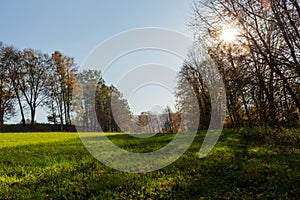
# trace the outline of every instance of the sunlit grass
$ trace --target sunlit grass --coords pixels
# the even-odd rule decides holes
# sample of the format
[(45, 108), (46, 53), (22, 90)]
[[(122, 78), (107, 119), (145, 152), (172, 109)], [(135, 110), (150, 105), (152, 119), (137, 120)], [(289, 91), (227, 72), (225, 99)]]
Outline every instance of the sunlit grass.
[[(243, 140), (238, 130), (224, 130), (216, 146), (208, 156), (202, 159), (198, 158), (200, 147), (206, 132), (199, 133), (187, 152), (175, 162), (166, 168), (149, 173), (135, 174), (116, 171), (102, 164), (92, 157), (83, 145), (77, 133), (24, 133), (0, 134), (0, 199), (141, 199), (156, 199), (160, 198), (171, 199), (198, 199), (202, 197), (219, 199), (221, 198), (252, 199), (279, 198), (284, 199), (300, 197), (300, 176), (299, 172), (300, 160), (300, 149), (292, 146), (272, 146)], [(142, 152), (154, 150), (167, 144), (173, 138), (175, 134), (159, 134), (153, 137), (145, 139), (136, 138), (123, 134), (108, 133), (107, 135), (113, 143), (129, 151)]]
[(56, 132), (50, 133), (52, 134), (47, 134), (43, 132), (38, 133), (38, 132), (34, 133), (1, 133), (0, 138), (0, 148), (10, 147), (34, 144), (48, 143), (61, 141), (65, 140), (78, 138), (78, 134), (76, 133)]

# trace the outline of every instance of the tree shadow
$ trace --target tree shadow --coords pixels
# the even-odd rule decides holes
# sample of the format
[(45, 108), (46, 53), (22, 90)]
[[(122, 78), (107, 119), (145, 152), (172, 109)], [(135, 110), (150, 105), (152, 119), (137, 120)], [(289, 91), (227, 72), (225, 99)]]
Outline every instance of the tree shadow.
[[(213, 152), (206, 157), (202, 159), (202, 163), (199, 163), (194, 173), (190, 183), (187, 187), (181, 188), (184, 192), (180, 192), (186, 199), (195, 199), (203, 197), (218, 199), (226, 199), (230, 198), (245, 199), (296, 199), (300, 194), (300, 183), (298, 170), (300, 163), (300, 154), (299, 149), (277, 147), (266, 145), (255, 140), (247, 140), (247, 138), (240, 134), (240, 131), (234, 130), (226, 130), (220, 138), (219, 143), (215, 148), (215, 152)], [(223, 149), (226, 145), (226, 150), (216, 153), (218, 148)]]
[[(143, 198), (196, 199), (203, 197), (211, 199), (296, 199), (300, 194), (300, 176), (299, 172), (300, 158), (299, 149), (286, 148), (278, 148), (244, 141), (236, 130), (225, 130), (215, 148), (206, 158), (198, 159), (197, 153), (206, 133), (198, 134), (190, 149), (174, 163), (163, 169), (149, 173), (136, 174), (120, 172), (109, 168), (99, 162), (90, 155), (79, 139), (73, 139), (57, 142), (2, 148), (0, 154), (0, 169), (2, 180), (0, 192), (0, 198), (5, 196), (17, 199), (51, 199), (87, 199), (100, 198), (138, 199), (144, 194)], [(111, 136), (112, 140), (126, 141), (127, 136)], [(163, 142), (167, 142), (171, 138), (161, 136)]]

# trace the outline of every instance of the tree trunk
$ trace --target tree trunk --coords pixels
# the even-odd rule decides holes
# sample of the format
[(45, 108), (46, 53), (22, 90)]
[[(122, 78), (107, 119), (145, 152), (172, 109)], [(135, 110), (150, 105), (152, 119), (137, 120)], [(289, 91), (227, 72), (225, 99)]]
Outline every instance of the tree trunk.
[(32, 107), (31, 110), (31, 125), (35, 124), (35, 115), (36, 111), (34, 107)]
[(243, 90), (241, 93), (242, 99), (245, 109), (246, 115), (248, 119), (247, 118), (248, 124), (248, 125), (251, 129), (253, 126), (252, 121), (249, 110), (248, 111), (248, 107), (245, 96), (243, 92)]
[(4, 123), (4, 112), (1, 108), (0, 113), (0, 125), (1, 127)]
[(63, 115), (62, 108), (62, 104), (63, 103), (59, 102), (59, 109), (60, 123), (60, 130), (63, 131)]
[(19, 95), (19, 94), (17, 91), (16, 94), (19, 106), (21, 114), (22, 119), (21, 120), (22, 125), (25, 125), (25, 117), (22, 105)]

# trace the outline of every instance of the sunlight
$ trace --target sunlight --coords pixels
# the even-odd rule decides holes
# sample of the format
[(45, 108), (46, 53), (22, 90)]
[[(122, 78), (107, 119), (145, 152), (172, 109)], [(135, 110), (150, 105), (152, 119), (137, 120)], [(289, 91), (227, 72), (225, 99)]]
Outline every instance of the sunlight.
[(231, 42), (235, 40), (237, 35), (238, 35), (238, 29), (236, 28), (231, 28), (227, 29), (223, 29), (222, 33), (220, 37), (220, 39), (226, 42)]

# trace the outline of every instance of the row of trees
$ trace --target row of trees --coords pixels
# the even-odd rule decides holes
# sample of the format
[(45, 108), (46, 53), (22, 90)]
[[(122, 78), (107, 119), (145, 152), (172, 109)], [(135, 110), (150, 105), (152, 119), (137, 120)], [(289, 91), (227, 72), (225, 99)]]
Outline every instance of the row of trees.
[[(99, 123), (103, 131), (141, 131), (146, 127), (151, 131), (156, 131), (162, 127), (167, 131), (205, 129), (209, 126), (212, 113), (222, 119), (223, 102), (216, 106), (215, 99), (222, 99), (223, 92), (217, 92), (213, 98), (210, 89), (218, 90), (217, 80), (221, 78), (225, 84), (227, 109), (226, 124), (233, 127), (248, 126), (299, 126), (300, 94), (300, 5), (296, 0), (198, 0), (193, 7), (194, 18), (189, 26), (194, 29), (196, 41), (195, 45), (188, 55), (178, 76), (177, 103), (178, 112), (172, 114), (170, 110), (160, 115), (159, 119), (150, 113), (142, 113), (137, 119), (133, 117), (127, 102), (115, 87), (106, 85), (99, 71), (92, 70), (79, 72), (72, 58), (64, 55), (58, 51), (50, 55), (31, 49), (18, 50), (11, 46), (0, 44), (0, 125), (19, 110), (22, 118), (22, 123), (25, 124), (25, 114), (29, 110), (32, 125), (34, 123), (37, 108), (41, 106), (49, 112), (48, 120), (56, 124), (70, 125), (72, 117), (78, 125), (95, 130), (99, 128)], [(229, 42), (221, 36), (223, 31), (232, 29), (236, 31)], [(215, 65), (221, 77), (216, 77)]]
[[(62, 129), (64, 125), (68, 126), (71, 125), (71, 119), (75, 120), (77, 125), (87, 127), (99, 128), (98, 121), (104, 131), (121, 131), (113, 118), (111, 105), (112, 97), (119, 102), (118, 106), (114, 106), (116, 113), (126, 113), (126, 116), (122, 116), (124, 120), (130, 117), (130, 111), (126, 100), (122, 99), (121, 93), (113, 86), (107, 86), (102, 77), (100, 71), (95, 70), (91, 70), (79, 72), (73, 58), (63, 55), (61, 52), (57, 51), (50, 55), (31, 49), (18, 50), (12, 46), (5, 45), (0, 42), (0, 125), (3, 125), (5, 120), (15, 116), (18, 111), (21, 116), (21, 123), (24, 124), (28, 122), (26, 116), (29, 112), (30, 118), (30, 124), (36, 123), (36, 112), (39, 107), (48, 112), (48, 121), (55, 124), (60, 124)], [(97, 116), (90, 117), (93, 109), (96, 109)], [(95, 101), (90, 100), (95, 97)], [(94, 101), (94, 105), (90, 104)]]
[(149, 112), (142, 112), (136, 119), (136, 123), (138, 126), (137, 132), (158, 133), (158, 132), (163, 133), (176, 133), (179, 131), (187, 131), (188, 129), (189, 128), (184, 125), (186, 124), (181, 123), (181, 114), (179, 113), (174, 113), (168, 105), (162, 113), (156, 113), (148, 111)]
[[(168, 108), (164, 114), (161, 113), (157, 115), (141, 113), (139, 117), (134, 117), (130, 110), (129, 105), (120, 92), (113, 85), (109, 86), (106, 85), (100, 71), (94, 70), (86, 70), (79, 72), (72, 57), (65, 56), (61, 52), (57, 51), (50, 55), (31, 49), (18, 50), (12, 46), (5, 45), (0, 42), (0, 125), (3, 125), (5, 120), (9, 119), (17, 114), (21, 115), (21, 124), (32, 124), (36, 123), (36, 113), (39, 107), (49, 114), (47, 118), (50, 123), (61, 125), (61, 130), (64, 126), (70, 126), (73, 122), (84, 130), (94, 131), (101, 130), (107, 132), (129, 131), (134, 132), (173, 132), (180, 123), (175, 114)], [(29, 113), (30, 119), (26, 118)]]
[(76, 125), (84, 128), (84, 130), (94, 131), (97, 130), (101, 130), (105, 132), (111, 132), (130, 131), (129, 122), (132, 120), (133, 116), (130, 110), (127, 100), (123, 98), (121, 93), (113, 85), (109, 86), (106, 85), (100, 71), (94, 70), (85, 70), (77, 75), (77, 80), (80, 86), (81, 91), (74, 92), (74, 96), (75, 119)]
[[(25, 49), (21, 51), (11, 46), (7, 46), (2, 43), (0, 45), (0, 73), (1, 77), (0, 100), (1, 98), (0, 107), (0, 124), (3, 124), (5, 119), (15, 115), (17, 104), (22, 118), (22, 124), (25, 124), (25, 110), (29, 110), (31, 118), (31, 123), (35, 122), (36, 109), (43, 104), (49, 95), (50, 87), (57, 87), (51, 84), (57, 84), (53, 81), (54, 73), (59, 73), (58, 68), (55, 70), (54, 60), (48, 55), (32, 49)], [(65, 87), (60, 89), (65, 91)]]
[[(190, 24), (198, 41), (188, 57), (179, 75), (178, 94), (180, 109), (191, 111), (190, 99), (190, 90), (196, 93), (197, 105), (200, 109), (201, 119), (198, 127), (206, 128), (209, 122), (211, 105), (208, 89), (204, 81), (214, 77), (208, 72), (210, 68), (209, 59), (205, 59), (198, 48), (206, 49), (221, 75), (226, 89), (228, 115), (225, 122), (229, 125), (234, 127), (245, 126), (274, 126), (278, 125), (285, 126), (297, 126), (299, 122), (300, 98), (300, 8), (299, 1), (290, 0), (202, 0), (195, 3), (193, 8), (194, 18)], [(236, 31), (235, 39), (231, 41), (225, 41), (221, 36), (225, 29), (231, 29)], [(187, 81), (191, 89), (187, 90)]]
[(56, 50), (51, 56), (35, 50), (31, 49), (18, 50), (12, 46), (7, 46), (2, 43), (0, 45), (0, 73), (1, 77), (0, 100), (0, 125), (3, 125), (5, 119), (15, 116), (16, 110), (20, 111), (22, 125), (26, 123), (26, 119), (25, 115), (29, 110), (30, 116), (30, 123), (34, 124), (38, 107), (42, 107), (50, 113), (48, 117), (49, 121), (57, 124), (59, 117), (60, 124), (71, 125), (71, 114), (72, 92), (75, 87), (75, 74), (77, 71), (73, 58), (61, 55), (63, 54)]

